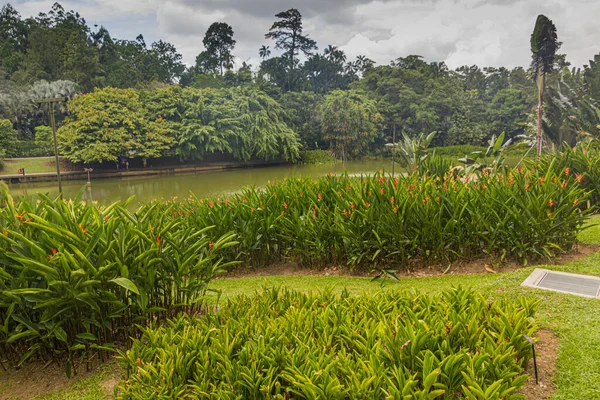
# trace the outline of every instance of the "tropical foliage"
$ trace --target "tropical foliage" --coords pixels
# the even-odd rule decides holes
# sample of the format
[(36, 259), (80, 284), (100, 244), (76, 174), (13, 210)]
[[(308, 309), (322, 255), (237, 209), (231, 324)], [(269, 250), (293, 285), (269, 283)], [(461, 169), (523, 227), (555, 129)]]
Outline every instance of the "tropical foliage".
[(121, 89), (107, 88), (101, 90), (97, 90), (89, 94), (78, 96), (69, 103), (69, 109), (72, 115), (66, 119), (65, 124), (58, 132), (61, 153), (72, 162), (82, 162), (87, 163), (108, 161), (117, 162), (119, 156), (138, 157), (145, 161), (149, 158), (158, 157), (164, 154), (170, 147), (172, 140), (166, 133), (165, 127), (161, 120), (149, 121), (147, 113), (143, 107), (137, 92), (131, 89)]
[(217, 311), (210, 311), (202, 318), (180, 317), (162, 326), (146, 329), (130, 350), (121, 355), (121, 363), (129, 376), (119, 387), (119, 399), (150, 398), (243, 398), (247, 399), (284, 398), (310, 399), (387, 398), (454, 399), (459, 395), (478, 400), (521, 399), (517, 392), (527, 379), (524, 369), (531, 354), (531, 346), (522, 335), (532, 336), (537, 327), (533, 319), (538, 304), (523, 298), (517, 301), (489, 300), (469, 290), (457, 289), (433, 296), (387, 294), (353, 297), (347, 293), (337, 296), (329, 292), (305, 294), (276, 288), (266, 290), (251, 297), (240, 296), (230, 300)]
[(5, 187), (0, 187), (2, 191), (0, 217), (0, 346), (3, 355), (15, 366), (32, 357), (57, 361), (66, 358), (68, 375), (75, 358), (86, 359), (99, 351), (111, 350), (117, 342), (124, 343), (136, 334), (135, 326), (154, 318), (164, 319), (181, 311), (196, 312), (202, 307), (208, 284), (213, 277), (231, 264), (221, 262), (219, 254), (228, 247), (236, 244), (230, 234), (213, 240), (209, 239), (210, 226), (197, 227), (169, 218), (154, 219), (153, 207), (133, 213), (127, 210), (126, 204), (116, 204), (102, 209), (77, 199), (71, 202), (50, 199), (42, 195), (31, 201), (23, 199), (14, 204)]
[(253, 158), (264, 160), (283, 158), (294, 161), (299, 157), (299, 144), (297, 135), (286, 125), (284, 112), (278, 103), (263, 92), (251, 87), (243, 87), (227, 89), (206, 89), (202, 90), (189, 88), (172, 87), (144, 93), (144, 104), (151, 118), (157, 121), (163, 121), (171, 137), (175, 138), (174, 152), (183, 160), (202, 159), (207, 153), (224, 152), (231, 152), (236, 160), (249, 160)]
[(323, 139), (330, 143), (330, 149), (334, 150), (340, 159), (344, 161), (349, 158), (355, 157), (366, 154), (370, 146), (378, 136), (380, 117), (373, 101), (368, 100), (364, 94), (358, 92), (337, 90), (328, 94), (319, 110), (319, 117), (323, 133)]

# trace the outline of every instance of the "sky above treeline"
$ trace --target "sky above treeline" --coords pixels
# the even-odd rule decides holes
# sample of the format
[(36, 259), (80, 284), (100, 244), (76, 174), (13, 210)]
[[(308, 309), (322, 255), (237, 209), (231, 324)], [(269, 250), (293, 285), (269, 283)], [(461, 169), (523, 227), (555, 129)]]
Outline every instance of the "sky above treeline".
[[(188, 65), (193, 64), (197, 54), (203, 50), (202, 39), (207, 28), (214, 22), (226, 22), (232, 26), (237, 44), (234, 50), (237, 64), (245, 61), (257, 66), (259, 62), (258, 50), (261, 45), (269, 45), (276, 56), (274, 43), (263, 38), (273, 22), (275, 14), (293, 7), (298, 9), (304, 17), (304, 32), (317, 41), (320, 52), (330, 44), (342, 48), (350, 60), (359, 55), (365, 55), (380, 64), (387, 64), (393, 59), (411, 54), (421, 55), (428, 61), (444, 61), (452, 68), (469, 65), (504, 67), (528, 66), (530, 61), (529, 39), (538, 14), (543, 13), (554, 22), (563, 45), (561, 51), (574, 66), (583, 66), (600, 51), (600, 0), (291, 0), (72, 0), (60, 2), (65, 9), (78, 11), (93, 29), (95, 24), (105, 26), (113, 37), (132, 40), (141, 33), (148, 43), (161, 38), (174, 44)], [(12, 0), (11, 4), (25, 17), (49, 11), (54, 0)]]

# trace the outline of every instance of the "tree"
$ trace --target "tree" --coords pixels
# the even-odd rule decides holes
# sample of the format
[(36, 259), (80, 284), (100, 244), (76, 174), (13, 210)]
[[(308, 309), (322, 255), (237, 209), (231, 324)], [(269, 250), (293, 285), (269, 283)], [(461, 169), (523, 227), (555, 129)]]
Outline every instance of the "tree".
[(259, 50), (259, 55), (263, 60), (269, 57), (271, 53), (269, 46), (264, 45), (263, 44)]
[(319, 109), (323, 103), (324, 99), (323, 95), (314, 93), (311, 91), (303, 91), (301, 92), (288, 92), (281, 96), (280, 102), (286, 113), (286, 122), (294, 131), (298, 133), (301, 143), (305, 149), (313, 149), (326, 148), (327, 143), (323, 140), (318, 113)]
[(349, 158), (364, 155), (369, 149), (369, 145), (374, 142), (380, 131), (381, 116), (378, 112), (373, 101), (367, 99), (365, 95), (356, 91), (347, 91), (335, 90), (328, 94), (319, 110), (319, 115), (324, 139), (330, 142), (330, 148), (336, 150), (343, 161)]
[(308, 37), (308, 35), (303, 35), (302, 18), (302, 14), (296, 9), (293, 8), (279, 13), (274, 16), (280, 20), (274, 22), (269, 31), (265, 36), (266, 39), (271, 39), (275, 40), (276, 48), (284, 51), (283, 57), (287, 60), (289, 66), (288, 77), (288, 90), (291, 90), (289, 75), (295, 68), (297, 56), (301, 52), (307, 56), (310, 55), (311, 51), (317, 49), (316, 42)]
[(557, 38), (557, 33), (555, 25), (545, 15), (539, 15), (536, 22), (531, 38), (532, 61), (531, 65), (534, 79), (537, 79), (538, 89), (537, 129), (536, 142), (538, 155), (541, 155), (542, 145), (543, 115), (543, 104), (546, 74), (554, 70), (554, 59), (561, 44)]
[(276, 101), (261, 91), (251, 86), (218, 89), (212, 88), (201, 89), (189, 88), (182, 88), (174, 86), (144, 94), (143, 98), (151, 119), (164, 118), (165, 127), (171, 136), (176, 138), (174, 151), (183, 161), (192, 160), (202, 160), (208, 153), (231, 153), (235, 159), (246, 161), (254, 158), (268, 160), (284, 156), (291, 161), (299, 157), (299, 143), (297, 134), (286, 124), (284, 111)]
[(88, 163), (109, 161), (116, 162), (119, 156), (136, 157), (141, 158), (145, 163), (148, 157), (158, 157), (171, 147), (172, 139), (166, 135), (166, 128), (162, 122), (149, 120), (146, 111), (142, 106), (138, 93), (132, 89), (125, 89), (105, 88), (88, 94), (75, 97), (69, 104), (69, 109), (72, 115), (65, 120), (65, 124), (58, 131), (58, 141), (61, 153), (70, 161)]
[(28, 39), (30, 31), (26, 23), (21, 18), (19, 13), (9, 4), (5, 4), (0, 11), (0, 66), (10, 75), (19, 69), (21, 63), (25, 56), (29, 43)]
[(196, 64), (201, 72), (215, 72), (219, 69), (222, 76), (224, 73), (224, 69), (231, 69), (233, 66), (233, 56), (232, 51), (236, 43), (233, 37), (234, 33), (232, 27), (226, 23), (216, 22), (209, 27), (204, 36), (203, 43), (206, 49), (197, 58)]
[(13, 129), (13, 125), (11, 121), (4, 119), (0, 121), (0, 158), (10, 155), (11, 149), (13, 149), (16, 144), (17, 140), (17, 132)]

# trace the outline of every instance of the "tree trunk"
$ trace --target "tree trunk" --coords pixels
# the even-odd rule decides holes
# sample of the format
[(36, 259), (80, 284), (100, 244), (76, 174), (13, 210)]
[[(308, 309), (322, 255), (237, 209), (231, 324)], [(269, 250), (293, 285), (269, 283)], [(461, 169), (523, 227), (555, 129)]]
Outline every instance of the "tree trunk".
[(543, 119), (543, 100), (545, 85), (545, 73), (542, 73), (538, 78), (538, 115), (537, 128), (536, 143), (538, 156), (541, 155), (542, 149), (542, 141)]

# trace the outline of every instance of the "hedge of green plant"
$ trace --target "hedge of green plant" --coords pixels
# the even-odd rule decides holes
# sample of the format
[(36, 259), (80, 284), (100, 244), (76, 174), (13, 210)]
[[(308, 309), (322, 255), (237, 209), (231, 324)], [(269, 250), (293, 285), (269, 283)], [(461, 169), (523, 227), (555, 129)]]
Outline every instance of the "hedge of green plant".
[(463, 398), (486, 400), (523, 398), (516, 393), (527, 379), (523, 369), (531, 354), (531, 346), (522, 335), (532, 335), (537, 327), (533, 318), (538, 303), (523, 298), (518, 301), (488, 300), (470, 290), (456, 289), (433, 296), (414, 294), (406, 296), (395, 293), (355, 297), (347, 293), (337, 296), (329, 292), (306, 294), (274, 288), (250, 297), (235, 297), (218, 310), (209, 311), (203, 318), (179, 317), (159, 327), (144, 329), (141, 338), (135, 341), (131, 349), (121, 354), (121, 363), (129, 376), (120, 384), (118, 399), (174, 398), (229, 399), (450, 399)]
[(390, 265), (408, 268), (413, 264), (451, 261), (489, 255), (499, 259), (510, 258), (522, 260), (538, 257), (551, 257), (575, 245), (577, 232), (582, 228), (586, 213), (579, 206), (587, 200), (588, 192), (579, 185), (577, 176), (549, 172), (543, 175), (522, 169), (508, 171), (504, 174), (474, 176), (467, 179), (451, 176), (447, 179), (413, 176), (392, 178), (382, 173), (364, 177), (328, 176), (315, 181), (305, 178), (272, 182), (264, 188), (249, 188), (229, 198), (211, 201), (191, 199), (183, 202), (155, 203), (144, 207), (144, 211), (153, 214), (153, 218), (171, 218), (196, 227), (215, 225), (214, 233), (235, 232), (241, 245), (231, 250), (231, 257), (256, 266), (293, 259), (305, 265), (340, 264), (354, 266)]
[(209, 281), (229, 265), (218, 257), (223, 249), (236, 244), (231, 234), (213, 239), (207, 235), (211, 227), (184, 226), (173, 218), (155, 218), (150, 209), (132, 213), (123, 205), (116, 204), (105, 209), (85, 204), (79, 200), (66, 202), (52, 200), (42, 195), (32, 201), (25, 199), (14, 204), (6, 189), (0, 185), (2, 193), (0, 215), (0, 357), (18, 366), (30, 357), (47, 360), (65, 361), (68, 375), (75, 358), (86, 359), (99, 351), (112, 349), (116, 343), (125, 343), (137, 333), (136, 326), (156, 317), (163, 319), (182, 311), (195, 313), (201, 308)]
[(300, 158), (299, 163), (304, 164), (323, 164), (334, 163), (338, 161), (331, 155), (329, 151), (325, 150), (308, 150), (300, 152)]

